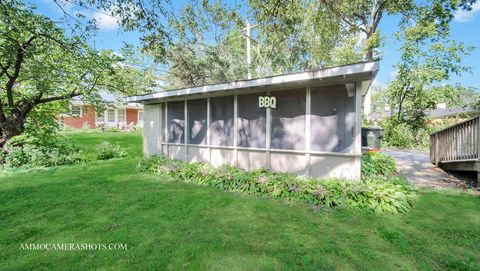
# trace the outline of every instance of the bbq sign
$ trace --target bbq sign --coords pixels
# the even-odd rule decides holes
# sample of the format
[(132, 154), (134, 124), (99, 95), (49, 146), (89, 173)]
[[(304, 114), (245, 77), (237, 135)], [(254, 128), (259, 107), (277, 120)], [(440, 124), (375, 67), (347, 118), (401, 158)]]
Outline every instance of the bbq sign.
[(272, 96), (259, 96), (258, 99), (258, 104), (259, 108), (276, 108), (276, 98)]

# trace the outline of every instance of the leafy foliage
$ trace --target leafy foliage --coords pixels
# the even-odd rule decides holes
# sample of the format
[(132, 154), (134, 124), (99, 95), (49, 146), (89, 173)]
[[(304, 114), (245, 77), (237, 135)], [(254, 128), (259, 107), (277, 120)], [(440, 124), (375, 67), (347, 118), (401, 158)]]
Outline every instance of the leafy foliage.
[(106, 90), (112, 92), (128, 92), (133, 88), (137, 89), (145, 84), (140, 84), (132, 78), (141, 77), (143, 82), (151, 82), (148, 75), (143, 75), (128, 65), (120, 65), (121, 57), (108, 50), (97, 50), (88, 44), (88, 40), (92, 38), (96, 32), (95, 23), (89, 22), (84, 24), (77, 21), (73, 24), (58, 22), (52, 20), (46, 16), (37, 14), (34, 5), (30, 5), (17, 0), (2, 1), (0, 8), (0, 147), (4, 147), (10, 139), (25, 132), (27, 122), (36, 123), (44, 123), (53, 122), (58, 114), (67, 108), (71, 99), (79, 96), (83, 101), (93, 104), (101, 104), (100, 90)]
[(48, 146), (42, 146), (30, 144), (16, 145), (12, 146), (8, 154), (4, 154), (3, 161), (3, 167), (8, 168), (17, 168), (46, 167), (68, 165), (85, 162), (90, 159), (84, 155), (82, 151), (70, 144), (58, 143), (57, 144)]
[(446, 1), (433, 1), (433, 9), (427, 6), (420, 5), (410, 13), (405, 15), (402, 20), (401, 30), (397, 34), (397, 38), (403, 43), (400, 49), (401, 55), (400, 59), (396, 66), (397, 70), (395, 79), (389, 85), (386, 92), (392, 115), (386, 124), (386, 137), (390, 144), (399, 146), (424, 145), (428, 139), (428, 112), (436, 108), (438, 103), (450, 100), (455, 96), (455, 87), (443, 83), (454, 75), (458, 76), (471, 69), (462, 62), (464, 58), (469, 56), (474, 48), (457, 41), (450, 39), (450, 22), (453, 18), (453, 12), (459, 8), (467, 8), (475, 1), (457, 1), (450, 3)]
[(125, 157), (127, 153), (126, 152), (121, 146), (112, 144), (107, 142), (102, 142), (102, 143), (96, 146), (97, 151), (96, 158), (99, 160), (106, 160), (114, 158), (120, 158)]
[(396, 165), (394, 159), (389, 156), (379, 152), (368, 152), (362, 155), (361, 165), (361, 169), (362, 175), (368, 177), (381, 175), (384, 176), (388, 176), (393, 175), (396, 171)]
[(25, 133), (12, 139), (9, 143), (9, 152), (2, 155), (0, 159), (3, 168), (23, 168), (46, 167), (69, 165), (87, 162), (94, 160), (105, 160), (125, 157), (127, 154), (126, 150), (120, 146), (106, 142), (103, 142), (95, 146), (93, 154), (86, 154), (81, 149), (74, 145), (61, 141), (56, 133), (54, 137), (40, 137), (36, 134)]
[(384, 135), (383, 142), (388, 146), (403, 148), (412, 148), (415, 144), (412, 128), (406, 123), (399, 123), (392, 119), (389, 119), (385, 121), (383, 126), (384, 130)]
[(408, 25), (426, 22), (433, 22), (435, 27), (446, 32), (456, 10), (470, 10), (475, 0), (444, 0), (424, 1), (402, 0), (395, 1), (383, 0), (376, 1), (364, 0), (328, 0), (314, 1), (302, 0), (296, 1), (274, 0), (229, 1), (215, 0), (209, 1), (193, 0), (180, 4), (174, 1), (160, 0), (149, 1), (137, 0), (122, 1), (112, 0), (95, 1), (91, 0), (78, 0), (79, 5), (90, 6), (103, 10), (119, 18), (119, 22), (125, 30), (136, 30), (141, 34), (141, 50), (166, 68), (165, 79), (167, 88), (173, 88), (199, 85), (243, 79), (247, 78), (247, 65), (245, 59), (245, 37), (239, 32), (244, 32), (244, 21), (246, 16), (254, 26), (251, 36), (254, 40), (252, 46), (252, 77), (258, 77), (318, 68), (338, 64), (345, 64), (359, 61), (363, 59), (370, 60), (381, 58), (381, 49), (384, 39), (380, 31), (386, 14), (400, 16), (403, 25)]
[[(395, 213), (407, 211), (411, 207), (416, 195), (410, 187), (397, 181), (393, 182), (387, 181), (383, 178), (370, 178), (361, 182), (355, 182), (340, 180), (328, 180), (306, 179), (283, 173), (273, 173), (264, 169), (252, 171), (246, 171), (230, 165), (224, 165), (218, 168), (204, 163), (188, 163), (177, 160), (171, 160), (159, 154), (142, 160), (138, 166), (139, 172), (156, 173), (188, 182), (215, 187), (222, 190), (241, 192), (249, 195), (268, 196), (293, 201), (298, 201), (319, 207), (329, 207), (356, 208), (373, 211), (379, 213)], [(388, 165), (378, 171), (385, 172), (392, 170)]]

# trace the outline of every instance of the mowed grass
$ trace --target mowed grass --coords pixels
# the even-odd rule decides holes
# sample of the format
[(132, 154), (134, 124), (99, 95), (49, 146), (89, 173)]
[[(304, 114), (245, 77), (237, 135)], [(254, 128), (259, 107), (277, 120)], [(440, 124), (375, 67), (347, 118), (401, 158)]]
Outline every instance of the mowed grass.
[[(420, 193), (419, 201), (410, 213), (399, 215), (381, 215), (345, 210), (315, 211), (304, 205), (265, 198), (256, 198), (176, 181), (158, 176), (137, 173), (135, 167), (141, 156), (141, 135), (137, 133), (69, 133), (65, 136), (89, 152), (94, 151), (94, 145), (106, 140), (124, 146), (130, 153), (127, 158), (92, 162), (88, 164), (11, 173), (0, 177), (0, 270), (7, 270), (84, 270), (89, 269), (112, 270), (132, 269), (141, 270), (313, 270), (330, 269), (349, 270), (353, 269), (372, 270), (429, 270), (433, 269), (480, 270), (480, 197), (453, 191), (425, 191)], [(107, 251), (25, 251), (20, 249), (22, 243), (127, 243), (128, 250)]]

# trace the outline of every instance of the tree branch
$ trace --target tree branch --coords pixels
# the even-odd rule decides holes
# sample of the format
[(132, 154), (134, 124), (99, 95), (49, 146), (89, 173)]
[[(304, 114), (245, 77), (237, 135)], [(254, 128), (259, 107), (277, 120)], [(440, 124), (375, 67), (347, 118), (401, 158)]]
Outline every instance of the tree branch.
[(389, 0), (385, 0), (380, 3), (379, 6), (376, 11), (374, 15), (373, 27), (374, 31), (375, 31), (383, 15), (383, 9), (387, 2), (389, 2)]
[[(35, 105), (42, 104), (54, 101), (62, 100), (72, 98), (80, 95), (82, 93), (78, 92), (77, 93), (78, 88), (78, 84), (74, 90), (73, 90), (68, 94), (56, 96), (49, 97), (47, 98), (41, 99), (41, 95), (34, 103)], [(91, 87), (89, 88), (89, 92), (91, 92), (97, 85), (100, 76), (96, 76), (94, 80)], [(82, 74), (80, 82), (85, 78), (87, 74)]]
[(13, 87), (20, 73), (21, 67), (23, 63), (26, 50), (32, 43), (36, 38), (36, 36), (31, 36), (27, 41), (27, 42), (21, 45), (17, 48), (16, 58), (14, 66), (14, 71), (12, 75), (8, 75), (9, 79), (6, 84), (7, 100), (9, 108), (10, 106), (10, 111), (14, 109), (13, 91)]
[(0, 77), (4, 75), (4, 74), (8, 76), (6, 77), (10, 77), (9, 72), (8, 74), (8, 69), (9, 69), (11, 65), (11, 61), (7, 66), (3, 66), (0, 62), (0, 67), (1, 71), (0, 73)]
[(65, 95), (55, 96), (50, 97), (43, 99), (41, 99), (35, 102), (36, 105), (41, 104), (42, 104), (54, 101), (62, 100), (72, 98), (80, 95), (81, 94), (76, 92), (72, 92), (70, 93)]
[[(357, 29), (359, 29), (364, 32), (367, 33), (366, 30), (359, 26), (354, 23), (351, 22), (344, 17), (343, 14), (336, 9), (331, 1), (327, 0), (321, 0), (332, 13), (333, 13), (344, 22), (351, 27)], [(355, 13), (354, 15), (358, 17)]]

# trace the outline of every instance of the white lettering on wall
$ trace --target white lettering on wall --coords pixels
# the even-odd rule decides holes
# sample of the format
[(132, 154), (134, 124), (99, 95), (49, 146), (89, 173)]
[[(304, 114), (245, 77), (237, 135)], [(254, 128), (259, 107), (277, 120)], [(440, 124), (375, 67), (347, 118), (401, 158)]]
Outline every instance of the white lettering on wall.
[(267, 96), (259, 96), (258, 99), (258, 106), (261, 108), (276, 108), (276, 98), (272, 96), (271, 97)]

